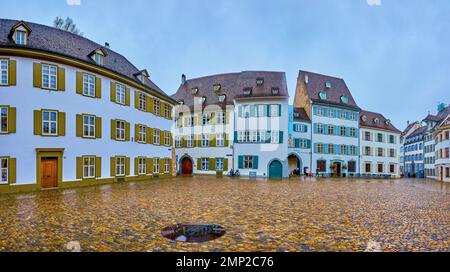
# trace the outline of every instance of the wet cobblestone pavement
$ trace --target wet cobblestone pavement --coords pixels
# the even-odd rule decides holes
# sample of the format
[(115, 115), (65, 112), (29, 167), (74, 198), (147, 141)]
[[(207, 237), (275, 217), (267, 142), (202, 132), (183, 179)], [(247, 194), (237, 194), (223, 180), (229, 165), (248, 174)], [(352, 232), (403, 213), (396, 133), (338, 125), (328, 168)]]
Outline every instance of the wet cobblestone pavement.
[[(364, 251), (369, 243), (379, 243), (382, 251), (450, 251), (450, 185), (428, 180), (331, 180), (255, 181), (223, 178), (217, 179), (210, 177), (195, 177), (108, 185), (75, 189), (43, 191), (33, 193), (10, 195), (0, 195), (0, 251), (68, 251), (67, 246), (70, 242), (80, 245), (82, 251)], [(218, 224), (226, 229), (226, 234), (217, 240), (201, 243), (177, 243), (161, 236), (161, 228), (178, 223), (198, 223)]]

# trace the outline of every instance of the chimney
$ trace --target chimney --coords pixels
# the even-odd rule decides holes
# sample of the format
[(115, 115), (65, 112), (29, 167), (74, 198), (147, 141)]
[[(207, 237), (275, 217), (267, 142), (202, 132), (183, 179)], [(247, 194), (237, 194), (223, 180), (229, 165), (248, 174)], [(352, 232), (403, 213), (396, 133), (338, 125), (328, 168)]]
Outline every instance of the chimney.
[(408, 127), (410, 123), (410, 122), (408, 119), (407, 124)]
[(105, 47), (109, 49), (110, 48), (110, 44), (107, 42), (105, 42)]
[(183, 86), (186, 82), (186, 75), (184, 74), (183, 73), (181, 79), (181, 83)]
[(309, 79), (307, 73), (305, 76), (305, 83), (308, 84)]

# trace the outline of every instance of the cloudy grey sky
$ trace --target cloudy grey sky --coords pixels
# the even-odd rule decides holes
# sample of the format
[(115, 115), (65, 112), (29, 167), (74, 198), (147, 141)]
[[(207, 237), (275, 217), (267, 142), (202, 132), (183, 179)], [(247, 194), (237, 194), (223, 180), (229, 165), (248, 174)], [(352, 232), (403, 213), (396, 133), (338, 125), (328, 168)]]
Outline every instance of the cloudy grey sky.
[(153, 80), (168, 94), (174, 93), (180, 84), (180, 77), (183, 72), (190, 78), (219, 73), (246, 70), (273, 70), (286, 72), (292, 101), (294, 94), (296, 77), (299, 69), (331, 75), (344, 78), (359, 106), (367, 110), (382, 112), (400, 129), (404, 128), (407, 120), (421, 120), (428, 112), (435, 113), (438, 102), (450, 103), (450, 40), (450, 0), (285, 0), (157, 0), (60, 0), (22, 1), (2, 0), (1, 18), (20, 19), (51, 25), (55, 16), (72, 17), (86, 37), (102, 44), (106, 41), (111, 44), (112, 49), (126, 56), (139, 68), (148, 68)]

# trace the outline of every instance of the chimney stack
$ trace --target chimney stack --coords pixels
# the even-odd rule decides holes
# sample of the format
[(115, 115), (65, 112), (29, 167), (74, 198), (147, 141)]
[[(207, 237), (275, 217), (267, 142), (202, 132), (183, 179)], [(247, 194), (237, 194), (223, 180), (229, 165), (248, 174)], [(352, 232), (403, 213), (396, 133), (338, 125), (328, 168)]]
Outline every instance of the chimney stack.
[(186, 82), (186, 75), (184, 74), (182, 74), (181, 84), (184, 85)]
[(109, 49), (110, 48), (110, 44), (107, 42), (105, 42), (105, 47)]

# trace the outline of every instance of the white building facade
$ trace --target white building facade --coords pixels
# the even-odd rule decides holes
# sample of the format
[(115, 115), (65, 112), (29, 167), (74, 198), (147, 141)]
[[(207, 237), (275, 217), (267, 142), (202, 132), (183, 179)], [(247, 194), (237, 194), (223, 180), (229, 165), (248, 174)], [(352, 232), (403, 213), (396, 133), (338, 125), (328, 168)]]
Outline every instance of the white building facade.
[[(139, 71), (122, 56), (107, 48), (79, 36), (46, 26), (10, 20), (0, 20), (0, 55), (1, 73), (8, 76), (0, 82), (1, 95), (0, 106), (1, 118), (0, 147), (1, 172), (0, 191), (10, 192), (14, 191), (101, 183), (161, 176), (170, 176), (172, 171), (171, 137), (172, 115), (171, 111), (175, 101), (170, 98), (149, 79), (146, 71)], [(73, 53), (71, 40), (76, 40), (85, 47)], [(19, 31), (24, 38), (17, 39)], [(39, 42), (49, 40), (48, 44)]]
[(435, 164), (435, 178), (441, 181), (450, 182), (450, 113), (438, 126), (436, 129), (435, 134), (436, 143), (435, 148), (436, 149), (435, 154), (436, 159)]
[(290, 105), (289, 110), (289, 126), (288, 130), (289, 134), (288, 139), (288, 157), (289, 173), (292, 175), (304, 175), (306, 176), (312, 174), (310, 169), (312, 152), (311, 151), (311, 123), (303, 108), (294, 108)]

